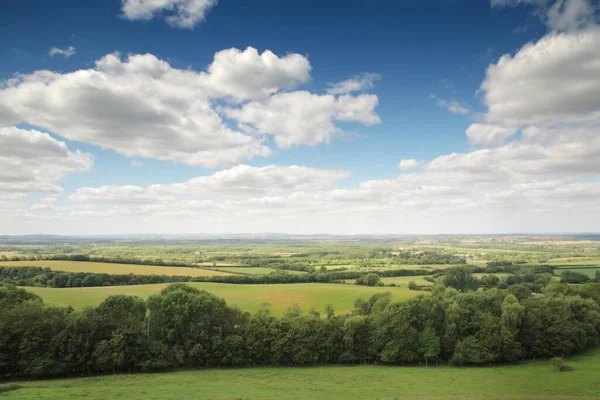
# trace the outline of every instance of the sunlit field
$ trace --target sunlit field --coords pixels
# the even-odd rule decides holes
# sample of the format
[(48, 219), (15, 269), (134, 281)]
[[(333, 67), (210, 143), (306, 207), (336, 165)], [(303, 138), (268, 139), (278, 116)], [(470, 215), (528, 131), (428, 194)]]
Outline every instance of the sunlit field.
[(159, 275), (180, 276), (220, 276), (231, 275), (230, 273), (214, 270), (198, 268), (158, 266), (129, 264), (106, 263), (98, 262), (86, 262), (54, 260), (43, 260), (39, 261), (12, 261), (0, 262), (0, 267), (5, 266), (13, 266), (20, 267), (33, 266), (47, 268), (55, 270), (70, 272), (104, 273), (111, 274)]
[[(260, 309), (263, 304), (269, 304), (274, 314), (281, 314), (289, 307), (297, 305), (304, 311), (308, 311), (312, 308), (319, 312), (324, 312), (325, 305), (332, 304), (336, 313), (343, 313), (351, 311), (354, 307), (354, 302), (359, 298), (367, 299), (376, 293), (389, 291), (393, 300), (399, 301), (409, 299), (424, 293), (411, 290), (405, 287), (396, 288), (390, 287), (371, 287), (355, 285), (310, 283), (304, 284), (282, 284), (254, 285), (209, 283), (186, 283), (191, 286), (208, 291), (226, 300), (228, 304), (237, 306), (245, 311), (254, 312)], [(151, 285), (117, 286), (72, 288), (52, 288), (30, 287), (24, 288), (41, 296), (46, 303), (59, 306), (71, 306), (76, 309), (82, 309), (88, 306), (96, 306), (109, 296), (119, 294), (133, 295), (145, 298), (165, 288), (169, 284), (155, 284)]]
[(566, 360), (572, 371), (556, 373), (550, 361), (534, 362), (522, 365), (461, 368), (457, 367), (379, 366), (333, 366), (294, 368), (268, 367), (261, 368), (192, 370), (150, 374), (123, 375), (70, 379), (18, 382), (19, 388), (2, 394), (3, 398), (12, 400), (81, 399), (96, 400), (113, 399), (146, 400), (213, 399), (233, 400), (302, 399), (336, 400), (357, 399), (496, 400), (588, 400), (600, 398), (600, 348)]

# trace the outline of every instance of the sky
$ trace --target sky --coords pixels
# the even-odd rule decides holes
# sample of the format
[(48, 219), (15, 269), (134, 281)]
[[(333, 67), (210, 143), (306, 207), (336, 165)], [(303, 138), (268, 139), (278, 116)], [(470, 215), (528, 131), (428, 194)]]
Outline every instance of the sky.
[(180, 234), (187, 233), (394, 234), (564, 233), (600, 232), (600, 0), (196, 0), (6, 0), (0, 8), (0, 234)]

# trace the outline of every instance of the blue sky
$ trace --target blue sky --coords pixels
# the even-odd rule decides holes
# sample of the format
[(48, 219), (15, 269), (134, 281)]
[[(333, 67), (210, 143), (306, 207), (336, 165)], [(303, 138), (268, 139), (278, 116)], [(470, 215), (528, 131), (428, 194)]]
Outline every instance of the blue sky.
[[(595, 149), (596, 100), (582, 101), (581, 109), (553, 109), (559, 102), (532, 110), (529, 117), (502, 111), (509, 105), (546, 97), (527, 89), (532, 75), (516, 64), (523, 46), (548, 40), (545, 55), (523, 65), (546, 73), (555, 62), (551, 48), (561, 40), (577, 40), (578, 35), (588, 35), (591, 46), (596, 42), (597, 2), (585, 0), (421, 0), (393, 1), (375, 0), (329, 1), (219, 0), (194, 0), (189, 3), (206, 3), (197, 23), (182, 27), (164, 18), (177, 13), (184, 1), (165, 0), (166, 8), (153, 10), (142, 17), (124, 16), (127, 1), (143, 8), (145, 1), (109, 0), (95, 2), (26, 0), (4, 3), (0, 15), (0, 80), (5, 82), (0, 105), (0, 126), (18, 128), (10, 133), (22, 141), (27, 130), (51, 134), (52, 145), (63, 141), (70, 152), (80, 151), (92, 160), (62, 168), (44, 178), (38, 171), (8, 175), (7, 180), (24, 179), (22, 186), (8, 188), (2, 201), (7, 222), (19, 215), (20, 228), (1, 228), (0, 233), (144, 233), (278, 231), (308, 233), (426, 233), (449, 232), (579, 231), (593, 229), (589, 214), (581, 212), (574, 218), (548, 221), (548, 216), (580, 201), (583, 210), (597, 194), (597, 165), (576, 166), (568, 177), (564, 173), (568, 160), (554, 169), (552, 155), (560, 153), (560, 146), (580, 144), (583, 149)], [(271, 50), (280, 61), (293, 54), (308, 61), (310, 79), (288, 76), (291, 86), (282, 86), (268, 96), (303, 91), (325, 97), (332, 84), (370, 74), (379, 74), (370, 87), (346, 94), (356, 99), (374, 95), (378, 104), (352, 120), (333, 121), (338, 132), (325, 141), (305, 137), (286, 147), (276, 141), (281, 132), (260, 132), (259, 140), (271, 155), (251, 155), (220, 163), (192, 162), (161, 154), (169, 149), (126, 149), (94, 124), (97, 115), (85, 116), (71, 126), (67, 108), (62, 122), (51, 121), (63, 108), (45, 108), (51, 99), (84, 95), (85, 77), (69, 92), (39, 91), (34, 105), (29, 98), (15, 105), (12, 99), (27, 90), (23, 82), (9, 82), (16, 75), (48, 69), (65, 80), (79, 71), (95, 70), (97, 60), (117, 51), (123, 64), (129, 55), (151, 54), (175, 70), (204, 73), (220, 51), (233, 48), (243, 52), (250, 46), (260, 54)], [(235, 168), (241, 164), (257, 168), (249, 171), (258, 189), (236, 193), (161, 190), (165, 198), (147, 193), (144, 202), (130, 204), (127, 185), (141, 189), (154, 184), (173, 184)], [(511, 178), (484, 172), (491, 164), (504, 171), (496, 156), (506, 147), (531, 145), (522, 138), (537, 129), (547, 132), (538, 144), (551, 165), (540, 176), (522, 177), (526, 171), (510, 171)], [(587, 182), (582, 198), (565, 200), (559, 204), (541, 204), (535, 197), (549, 193), (531, 192), (527, 199), (512, 199), (527, 219), (506, 220), (512, 209), (497, 204), (510, 191), (516, 195), (525, 182), (555, 182), (551, 189), (560, 191), (577, 182)], [(210, 104), (228, 129), (254, 138), (258, 135), (240, 131), (240, 118), (253, 125), (264, 123), (248, 116), (233, 118), (221, 108), (240, 109), (250, 102), (267, 109), (268, 98), (249, 97), (233, 103), (230, 98), (210, 96)], [(320, 202), (337, 197), (336, 189), (350, 196), (392, 180), (396, 186), (379, 193), (358, 194), (372, 197), (369, 204), (355, 204), (356, 198), (341, 200), (340, 206), (357, 215), (356, 224), (327, 211)], [(484, 187), (480, 193), (490, 201), (481, 203), (477, 192), (450, 195), (445, 204), (427, 203), (445, 187), (455, 187), (502, 178), (495, 193)], [(207, 208), (178, 224), (179, 217), (150, 210), (186, 207), (181, 201), (213, 202)], [(575, 71), (569, 76), (542, 76), (550, 86), (557, 80), (578, 83), (583, 74)], [(467, 162), (436, 172), (452, 153), (463, 155)], [(285, 168), (294, 165), (315, 170), (289, 181)], [(283, 213), (249, 208), (248, 204), (276, 201)], [(378, 199), (392, 192), (401, 196), (374, 214)], [(466, 180), (441, 175), (475, 169), (480, 175)], [(513, 81), (523, 83), (524, 97), (517, 91), (499, 92)], [(341, 170), (348, 172), (332, 181), (313, 175)], [(284, 168), (269, 179), (260, 168), (273, 165)], [(411, 170), (399, 170), (400, 160), (417, 160)], [(2, 100), (16, 117), (2, 120)], [(470, 159), (484, 156), (487, 148), (493, 155), (473, 166)], [(93, 228), (81, 221), (97, 217), (104, 221)], [(448, 203), (457, 205), (456, 219), (448, 218)], [(51, 170), (53, 160), (39, 160), (38, 168)], [(511, 57), (515, 66), (498, 64), (503, 54)], [(94, 197), (76, 196), (82, 189), (95, 189)], [(131, 137), (131, 143), (140, 143), (125, 125), (121, 135)], [(469, 128), (482, 132), (477, 140), (464, 134)], [(118, 222), (123, 215), (139, 215), (128, 224)], [(308, 223), (303, 213), (325, 216)], [(147, 134), (160, 136), (164, 121)], [(215, 221), (203, 227), (192, 223), (206, 220), (207, 215)], [(263, 228), (255, 225), (262, 213), (268, 221)], [(7, 164), (16, 169), (23, 162), (13, 157)], [(117, 197), (100, 199), (104, 187)], [(77, 130), (94, 130), (94, 141)], [(485, 74), (489, 67), (497, 66), (498, 75)], [(71, 46), (74, 54), (51, 52), (51, 48), (67, 51)], [(566, 142), (563, 131), (578, 132)], [(294, 101), (281, 117), (294, 112)], [(539, 216), (529, 220), (532, 210), (541, 210)], [(299, 182), (324, 179), (303, 187)], [(595, 88), (598, 77), (585, 82)], [(467, 217), (480, 215), (461, 227)], [(406, 211), (419, 203), (418, 212)], [(238, 209), (226, 211), (233, 201)], [(50, 116), (36, 119), (40, 111)], [(571, 59), (557, 50), (557, 57)], [(54, 221), (68, 221), (58, 228)], [(309, 129), (304, 135), (319, 134)]]

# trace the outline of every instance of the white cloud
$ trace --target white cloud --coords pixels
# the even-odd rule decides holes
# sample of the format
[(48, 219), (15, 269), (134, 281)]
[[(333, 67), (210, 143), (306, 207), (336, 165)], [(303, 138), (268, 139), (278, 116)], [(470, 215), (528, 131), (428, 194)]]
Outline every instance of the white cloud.
[(208, 67), (208, 86), (213, 92), (212, 97), (228, 97), (235, 100), (264, 99), (282, 89), (291, 89), (310, 80), (311, 66), (307, 58), (299, 54), (289, 54), (283, 57), (279, 57), (267, 49), (260, 55), (255, 48), (249, 47), (243, 51), (234, 48), (221, 51), (215, 54), (213, 63)]
[(53, 203), (57, 201), (58, 199), (57, 197), (53, 196), (48, 196), (50, 197), (45, 197), (41, 199), (40, 198), (40, 202), (45, 203)]
[(142, 162), (138, 160), (133, 160), (130, 162), (130, 166), (134, 168), (138, 168), (142, 166), (143, 166), (143, 162)]
[(192, 29), (200, 22), (204, 20), (208, 11), (217, 4), (217, 0), (122, 0), (122, 9), (123, 17), (129, 20), (150, 20), (158, 16), (163, 16), (169, 25), (181, 28)]
[[(333, 135), (341, 132), (332, 121), (357, 122), (369, 125), (380, 122), (375, 110), (378, 100), (376, 95), (315, 95), (304, 91), (280, 93), (310, 80), (310, 64), (304, 56), (292, 53), (280, 58), (268, 50), (260, 54), (251, 46), (243, 51), (235, 49), (219, 51), (206, 72), (178, 69), (150, 54), (129, 56), (124, 59), (118, 54), (109, 54), (97, 61), (95, 68), (62, 74), (48, 71), (17, 75), (5, 83), (0, 91), (0, 126), (14, 125), (22, 121), (45, 128), (67, 139), (94, 144), (129, 157), (137, 156), (184, 163), (195, 166), (212, 167), (236, 164), (257, 156), (269, 156), (272, 150), (265, 145), (265, 134), (274, 135), (278, 145), (283, 148), (298, 144), (313, 145), (330, 140)], [(238, 121), (244, 132), (231, 129), (221, 118), (222, 111)], [(215, 106), (218, 99), (232, 100), (226, 108)]]
[(419, 161), (414, 159), (402, 159), (399, 163), (398, 167), (402, 170), (410, 170), (415, 169), (419, 167), (423, 164), (423, 161)]
[(535, 7), (535, 13), (540, 16), (547, 26), (552, 30), (565, 31), (572, 31), (589, 27), (597, 24), (597, 18), (595, 14), (598, 9), (598, 4), (594, 3), (590, 0), (491, 0), (492, 7), (503, 7), (508, 6), (513, 7), (522, 4), (527, 4)]
[(493, 146), (497, 146), (503, 144), (507, 139), (516, 134), (517, 129), (513, 128), (508, 128), (496, 125), (491, 125), (475, 123), (470, 125), (466, 131), (469, 142), (474, 145)]
[(457, 101), (453, 99), (451, 100), (447, 100), (439, 98), (436, 94), (430, 94), (429, 98), (435, 101), (438, 106), (444, 108), (453, 113), (463, 115), (467, 114), (471, 111), (469, 108), (461, 104)]
[(350, 79), (345, 80), (341, 82), (330, 84), (331, 87), (327, 90), (328, 93), (336, 95), (339, 94), (348, 94), (348, 93), (365, 91), (374, 88), (374, 81), (381, 79), (381, 75), (373, 73), (366, 73), (361, 75), (357, 75)]
[(90, 154), (82, 153), (77, 150), (73, 152), (68, 149), (65, 143), (54, 139), (50, 135), (33, 130), (27, 130), (10, 127), (0, 129), (0, 198), (20, 198), (31, 192), (46, 193), (59, 193), (63, 189), (55, 183), (70, 173), (90, 170), (93, 164), (93, 159)]
[(181, 183), (165, 184), (158, 184), (145, 187), (133, 186), (106, 186), (98, 188), (92, 188), (86, 187), (78, 189), (70, 196), (70, 200), (98, 202), (121, 202), (125, 203), (134, 202), (152, 203), (160, 199), (174, 200), (174, 196), (195, 196), (199, 197), (226, 196), (264, 196), (283, 192), (320, 189), (332, 186), (335, 182), (350, 175), (349, 171), (319, 169), (300, 166), (275, 166), (255, 167), (244, 165), (239, 165), (230, 169), (219, 171), (209, 176), (200, 176)]
[(546, 125), (572, 123), (600, 123), (600, 45), (600, 30), (592, 29), (582, 32), (569, 34), (565, 33), (548, 35), (537, 42), (527, 44), (513, 56), (508, 54), (501, 57), (497, 63), (489, 66), (481, 90), (484, 94), (484, 102), (488, 107), (487, 120), (492, 123), (507, 126), (532, 125)]
[(52, 47), (49, 52), (49, 55), (52, 56), (56, 55), (60, 55), (66, 58), (70, 58), (71, 56), (75, 55), (76, 52), (75, 47), (71, 46), (66, 47), (68, 48), (63, 49)]
[(322, 143), (328, 143), (334, 136), (344, 133), (335, 125), (334, 121), (357, 122), (366, 125), (372, 125), (380, 123), (380, 118), (375, 112), (378, 102), (377, 96), (368, 94), (335, 96), (313, 94), (306, 91), (297, 91), (276, 94), (264, 102), (249, 102), (239, 109), (230, 108), (223, 110), (228, 117), (238, 120), (243, 130), (257, 134), (266, 134), (274, 136), (276, 144), (281, 148), (289, 148), (296, 145), (316, 145)]

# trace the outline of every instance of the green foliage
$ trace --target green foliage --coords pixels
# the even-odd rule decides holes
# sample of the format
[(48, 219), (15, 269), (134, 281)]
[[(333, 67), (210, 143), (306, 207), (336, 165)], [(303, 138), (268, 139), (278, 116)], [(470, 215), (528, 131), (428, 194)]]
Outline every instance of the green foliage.
[(370, 273), (365, 275), (364, 275), (359, 278), (356, 280), (356, 284), (360, 285), (371, 286), (382, 286), (381, 280), (379, 275), (374, 273)]
[(573, 283), (571, 284), (585, 283), (589, 281), (590, 279), (587, 275), (580, 273), (572, 271), (564, 271), (561, 275), (561, 283)]
[(472, 269), (468, 267), (455, 267), (447, 270), (443, 278), (443, 282), (444, 286), (453, 288), (457, 290), (462, 292), (466, 292), (477, 288), (477, 280), (473, 277), (472, 273)]
[[(389, 293), (382, 293), (356, 303), (354, 313), (336, 316), (331, 306), (323, 317), (314, 310), (304, 315), (298, 307), (291, 307), (282, 318), (275, 318), (266, 307), (252, 316), (228, 305), (224, 300), (208, 292), (177, 282), (145, 301), (138, 297), (121, 295), (109, 297), (97, 307), (78, 312), (72, 310), (47, 306), (35, 296), (9, 285), (0, 288), (0, 377), (33, 377), (114, 372), (146, 371), (180, 366), (193, 367), (262, 365), (314, 365), (332, 363), (357, 363), (372, 362), (398, 364), (443, 361), (461, 365), (476, 364), (485, 365), (525, 358), (563, 356), (578, 353), (598, 343), (600, 336), (600, 284), (591, 283), (577, 287), (550, 287), (544, 294), (520, 299), (506, 290), (496, 289), (460, 292), (454, 288), (436, 287), (431, 296), (420, 296), (405, 302), (392, 302)], [(469, 281), (460, 275), (459, 282)]]

